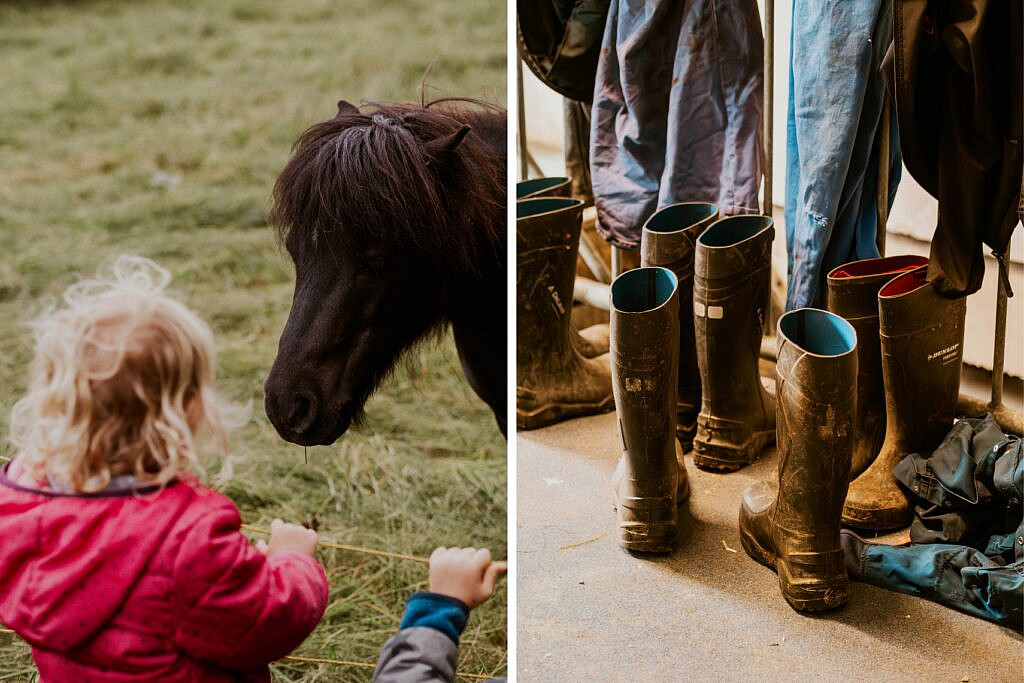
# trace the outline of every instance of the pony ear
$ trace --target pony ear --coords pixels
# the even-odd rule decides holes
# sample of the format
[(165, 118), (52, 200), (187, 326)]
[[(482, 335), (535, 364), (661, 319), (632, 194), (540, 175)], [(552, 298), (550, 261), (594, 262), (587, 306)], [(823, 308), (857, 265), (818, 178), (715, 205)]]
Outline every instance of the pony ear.
[(358, 108), (352, 104), (344, 100), (339, 100), (337, 104), (338, 111), (336, 116), (349, 115), (357, 115), (360, 113)]
[(435, 158), (441, 158), (453, 152), (462, 142), (465, 137), (472, 129), (469, 125), (464, 125), (452, 134), (440, 137), (425, 143), (425, 148), (430, 155)]

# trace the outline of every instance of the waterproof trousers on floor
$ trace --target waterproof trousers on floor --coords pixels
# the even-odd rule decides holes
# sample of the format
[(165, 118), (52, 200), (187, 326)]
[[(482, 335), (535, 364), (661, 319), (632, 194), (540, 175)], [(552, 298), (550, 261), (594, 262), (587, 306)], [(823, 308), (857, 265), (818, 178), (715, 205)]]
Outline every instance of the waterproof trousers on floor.
[(1024, 464), (1021, 438), (1003, 433), (990, 414), (981, 418), (960, 420), (935, 452), (908, 455), (896, 468), (895, 475), (914, 496), (917, 506), (910, 532), (912, 544), (897, 546), (869, 543), (848, 531), (843, 531), (843, 546), (850, 577), (910, 595), (919, 595), (972, 615), (1020, 629), (1024, 624), (1024, 507)]

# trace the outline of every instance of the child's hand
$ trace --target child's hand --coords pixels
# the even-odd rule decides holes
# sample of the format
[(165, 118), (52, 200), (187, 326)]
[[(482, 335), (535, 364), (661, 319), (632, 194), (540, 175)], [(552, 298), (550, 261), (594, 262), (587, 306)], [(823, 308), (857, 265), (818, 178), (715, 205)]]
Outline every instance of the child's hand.
[(269, 557), (285, 551), (297, 551), (315, 558), (315, 551), (318, 540), (317, 532), (296, 524), (286, 523), (279, 519), (274, 519), (271, 524), (271, 534), (269, 544), (261, 539), (255, 546)]
[(441, 547), (434, 550), (429, 559), (429, 588), (430, 592), (457, 598), (473, 609), (492, 597), (498, 576), (507, 570), (507, 562), (493, 562), (489, 549), (462, 548), (447, 548)]

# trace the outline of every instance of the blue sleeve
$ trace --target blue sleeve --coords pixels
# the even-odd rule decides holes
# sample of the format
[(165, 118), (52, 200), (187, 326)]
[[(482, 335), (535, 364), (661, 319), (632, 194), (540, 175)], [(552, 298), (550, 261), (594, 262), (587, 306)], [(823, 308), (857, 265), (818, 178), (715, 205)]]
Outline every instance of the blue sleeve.
[(459, 637), (467, 623), (469, 615), (469, 609), (467, 605), (457, 598), (428, 592), (417, 592), (410, 596), (399, 630), (417, 627), (425, 627), (434, 629), (448, 636), (454, 644), (458, 645)]

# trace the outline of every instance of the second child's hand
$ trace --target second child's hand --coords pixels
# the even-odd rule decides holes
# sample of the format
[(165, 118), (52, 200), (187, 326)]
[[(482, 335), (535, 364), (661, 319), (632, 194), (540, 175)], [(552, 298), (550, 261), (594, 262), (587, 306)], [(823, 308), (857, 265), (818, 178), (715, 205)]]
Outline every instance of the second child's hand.
[(463, 548), (447, 548), (441, 547), (434, 550), (429, 559), (429, 588), (430, 592), (457, 598), (472, 609), (487, 601), (493, 595), (497, 578), (507, 570), (507, 563), (502, 561), (493, 561), (489, 549)]

